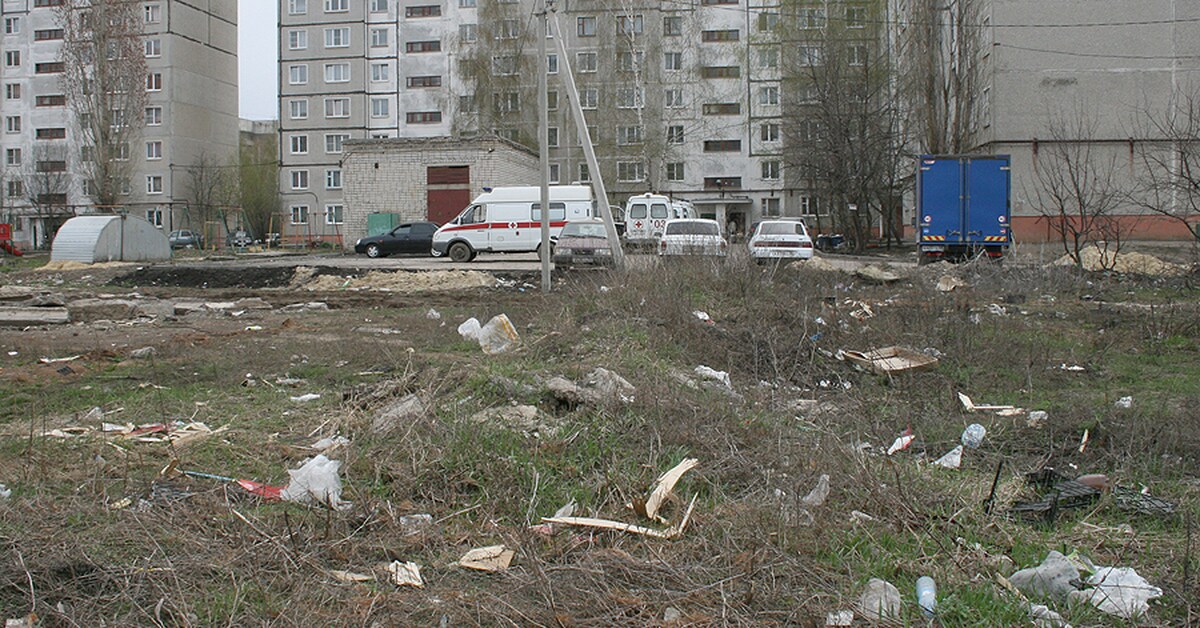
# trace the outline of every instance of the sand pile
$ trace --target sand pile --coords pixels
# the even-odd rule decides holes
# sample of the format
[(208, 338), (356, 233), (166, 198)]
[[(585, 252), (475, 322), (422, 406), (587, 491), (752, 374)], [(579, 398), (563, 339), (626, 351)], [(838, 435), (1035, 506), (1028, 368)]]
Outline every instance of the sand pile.
[[(450, 270), (452, 271), (398, 271), (392, 272), (372, 271), (361, 277), (345, 277), (330, 275), (314, 277), (302, 283), (301, 288), (311, 291), (333, 291), (342, 290), (414, 293), (419, 292), (442, 291), (494, 287), (497, 280), (490, 274), (474, 271)], [(302, 276), (298, 268), (297, 278)]]
[[(1081, 251), (1080, 259), (1083, 269), (1094, 272), (1109, 270), (1124, 274), (1136, 274), (1154, 276), (1176, 276), (1185, 274), (1189, 271), (1187, 266), (1167, 262), (1151, 255), (1129, 251), (1115, 251), (1111, 249), (1106, 250), (1094, 245)], [(1073, 266), (1074, 262), (1069, 255), (1065, 255), (1054, 262), (1056, 266)]]
[(61, 260), (59, 261), (51, 261), (36, 270), (51, 272), (55, 272), (98, 269), (103, 268), (115, 268), (133, 265), (131, 262), (118, 262), (120, 261), (93, 263), (92, 264), (68, 260)]

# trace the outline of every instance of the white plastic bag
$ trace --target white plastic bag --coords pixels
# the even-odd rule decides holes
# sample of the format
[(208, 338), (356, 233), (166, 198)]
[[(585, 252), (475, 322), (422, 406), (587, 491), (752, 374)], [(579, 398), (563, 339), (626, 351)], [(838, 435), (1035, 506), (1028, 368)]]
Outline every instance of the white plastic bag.
[(341, 500), (342, 483), (338, 474), (342, 462), (328, 459), (322, 453), (308, 460), (298, 469), (288, 471), (291, 479), (286, 487), (281, 491), (280, 496), (283, 500), (303, 504), (323, 504), (338, 510), (346, 510), (353, 504)]
[(706, 366), (702, 365), (694, 368), (694, 373), (703, 378), (719, 382), (725, 387), (732, 390), (732, 386), (731, 379), (728, 372), (716, 370)]
[(519, 336), (512, 323), (505, 314), (499, 314), (488, 321), (478, 332), (478, 340), (482, 349), (486, 354), (493, 355), (507, 351), (519, 343)]
[(476, 318), (472, 317), (462, 323), (457, 329), (458, 333), (464, 338), (470, 340), (478, 340), (481, 327), (479, 322)]
[(963, 453), (963, 446), (959, 445), (940, 458), (933, 462), (933, 464), (947, 468), (956, 469), (960, 467)]

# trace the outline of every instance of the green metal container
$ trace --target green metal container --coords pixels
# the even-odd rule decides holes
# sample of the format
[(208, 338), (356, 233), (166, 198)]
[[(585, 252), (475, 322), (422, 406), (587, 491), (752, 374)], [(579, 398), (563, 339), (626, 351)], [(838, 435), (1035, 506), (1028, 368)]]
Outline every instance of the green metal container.
[(399, 215), (392, 213), (373, 213), (368, 215), (367, 220), (367, 237), (372, 236), (381, 235), (389, 232), (394, 228), (402, 223)]

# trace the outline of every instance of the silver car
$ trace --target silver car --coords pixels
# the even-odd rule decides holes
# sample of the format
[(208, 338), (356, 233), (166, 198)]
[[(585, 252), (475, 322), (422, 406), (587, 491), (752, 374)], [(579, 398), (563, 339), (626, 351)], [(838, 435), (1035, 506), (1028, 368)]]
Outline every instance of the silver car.
[(708, 219), (677, 219), (667, 221), (659, 241), (658, 252), (659, 256), (704, 256), (725, 257), (729, 244), (722, 235), (717, 221)]

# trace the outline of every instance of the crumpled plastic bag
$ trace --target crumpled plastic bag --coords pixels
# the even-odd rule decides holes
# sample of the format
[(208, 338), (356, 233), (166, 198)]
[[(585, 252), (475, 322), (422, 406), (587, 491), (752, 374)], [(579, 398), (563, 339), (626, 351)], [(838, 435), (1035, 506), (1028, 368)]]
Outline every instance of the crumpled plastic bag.
[(962, 445), (958, 445), (940, 458), (934, 461), (932, 464), (951, 469), (956, 469), (960, 468), (964, 449)]
[(504, 314), (499, 314), (491, 319), (479, 330), (478, 339), (480, 346), (486, 354), (493, 355), (505, 352), (520, 342), (520, 338), (509, 318)]
[(458, 326), (457, 332), (464, 338), (470, 340), (478, 340), (481, 327), (478, 319), (471, 317)]
[(732, 383), (728, 372), (716, 370), (706, 366), (702, 365), (694, 368), (694, 373), (701, 377), (721, 383), (726, 388), (732, 390)]
[(342, 485), (339, 475), (341, 461), (331, 460), (322, 453), (308, 460), (298, 469), (288, 471), (290, 478), (288, 485), (281, 491), (280, 496), (283, 500), (307, 505), (322, 504), (337, 510), (345, 510), (350, 508), (353, 504), (341, 500)]
[(1152, 585), (1132, 568), (1126, 567), (1099, 567), (1096, 573), (1087, 579), (1086, 583), (1094, 588), (1071, 592), (1068, 599), (1073, 602), (1080, 601), (1090, 603), (1102, 612), (1128, 619), (1132, 619), (1145, 615), (1149, 610), (1148, 600), (1163, 596), (1162, 589)]

